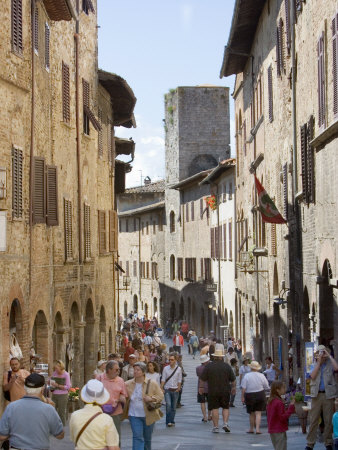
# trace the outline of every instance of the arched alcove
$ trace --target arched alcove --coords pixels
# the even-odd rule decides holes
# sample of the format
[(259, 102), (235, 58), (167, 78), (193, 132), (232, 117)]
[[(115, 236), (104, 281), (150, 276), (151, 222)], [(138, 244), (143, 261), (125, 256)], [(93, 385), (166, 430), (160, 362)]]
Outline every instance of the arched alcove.
[(133, 309), (134, 313), (137, 313), (138, 311), (138, 298), (136, 294), (134, 294), (133, 299)]
[(170, 280), (175, 280), (175, 257), (176, 256), (172, 255), (170, 257)]
[(303, 302), (302, 317), (303, 337), (304, 342), (310, 342), (311, 340), (310, 316), (310, 305), (307, 287), (305, 286), (303, 294)]
[(330, 345), (330, 341), (334, 340), (334, 329), (335, 319), (338, 320), (337, 313), (337, 305), (336, 296), (334, 295), (333, 288), (329, 283), (332, 278), (332, 272), (331, 265), (329, 260), (325, 260), (322, 270), (322, 278), (319, 290), (319, 316), (320, 328), (319, 332), (320, 340), (320, 344), (328, 346)]
[(83, 356), (83, 352), (80, 346), (80, 329), (79, 325), (80, 319), (78, 304), (74, 301), (72, 305), (70, 313), (69, 326), (69, 340), (68, 345), (71, 344), (73, 348), (73, 360), (68, 357), (72, 354), (68, 352), (66, 354), (66, 369), (70, 374), (72, 378), (72, 383), (77, 386), (81, 383), (82, 379), (82, 375), (80, 372), (81, 363)]
[(65, 345), (63, 337), (64, 335), (64, 329), (62, 317), (60, 312), (58, 311), (55, 316), (53, 328), (53, 360), (63, 360), (65, 357)]
[(92, 378), (93, 371), (95, 370), (97, 357), (96, 353), (95, 338), (94, 334), (95, 330), (95, 320), (93, 304), (91, 299), (88, 299), (86, 304), (85, 315), (85, 319), (86, 325), (84, 331), (84, 374), (85, 382)]
[(36, 354), (40, 356), (40, 361), (43, 363), (48, 363), (49, 358), (48, 351), (49, 347), (48, 340), (48, 324), (45, 313), (41, 309), (36, 314), (32, 331), (32, 344)]
[(20, 302), (17, 298), (12, 301), (10, 312), (9, 321), (9, 327), (10, 335), (15, 335), (15, 336), (22, 351), (23, 342), (24, 338), (23, 333), (23, 324), (22, 311), (21, 307)]
[(171, 211), (169, 217), (170, 229), (170, 233), (174, 233), (175, 231), (175, 215), (174, 211)]
[(148, 303), (145, 302), (144, 307), (145, 317), (148, 318), (149, 318), (149, 310)]
[(182, 297), (180, 298), (179, 311), (179, 320), (183, 320), (184, 318), (185, 309), (184, 308), (184, 301)]

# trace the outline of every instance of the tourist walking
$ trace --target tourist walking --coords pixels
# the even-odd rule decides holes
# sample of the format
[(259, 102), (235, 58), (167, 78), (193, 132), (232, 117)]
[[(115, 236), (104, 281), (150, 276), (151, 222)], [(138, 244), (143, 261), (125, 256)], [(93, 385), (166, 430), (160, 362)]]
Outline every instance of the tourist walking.
[(244, 357), (243, 362), (239, 370), (239, 384), (241, 388), (242, 381), (247, 373), (249, 373), (251, 370), (250, 365), (249, 367), (250, 360), (248, 357)]
[(119, 450), (119, 436), (114, 423), (108, 415), (102, 412), (101, 406), (110, 400), (110, 394), (99, 380), (94, 380), (89, 380), (87, 384), (81, 389), (81, 398), (85, 405), (83, 408), (72, 413), (69, 424), (70, 434), (70, 439), (74, 442), (76, 450), (89, 450), (96, 449)]
[(69, 373), (65, 369), (64, 363), (60, 360), (56, 360), (54, 364), (54, 371), (51, 378), (50, 384), (53, 390), (53, 394), (52, 398), (55, 405), (56, 410), (58, 413), (64, 426), (65, 426), (67, 421), (68, 415), (68, 393), (71, 386), (71, 382)]
[(208, 407), (212, 412), (213, 427), (212, 431), (215, 433), (219, 433), (219, 408), (222, 408), (223, 427), (222, 427), (225, 432), (230, 432), (230, 428), (228, 423), (229, 417), (229, 413), (230, 393), (235, 395), (236, 389), (236, 378), (229, 364), (224, 362), (224, 352), (219, 348), (213, 355), (213, 360), (207, 364), (200, 378), (204, 381), (208, 381)]
[(30, 374), (27, 370), (21, 368), (20, 360), (16, 357), (10, 358), (10, 370), (6, 371), (3, 377), (3, 389), (4, 393), (7, 393), (6, 400), (12, 402), (21, 399), (25, 394), (24, 384), (25, 380)]
[(201, 355), (200, 360), (201, 364), (196, 367), (196, 374), (198, 378), (197, 393), (197, 401), (200, 405), (203, 417), (202, 418), (202, 422), (207, 422), (212, 417), (207, 413), (208, 395), (208, 385), (207, 381), (204, 381), (200, 378), (203, 372), (210, 359), (208, 355)]
[(128, 359), (129, 363), (123, 367), (122, 371), (121, 376), (124, 381), (127, 381), (133, 378), (134, 376), (134, 368), (133, 370), (134, 365), (137, 361), (137, 358), (135, 354), (130, 354)]
[(333, 430), (332, 425), (332, 419), (334, 411), (334, 406), (335, 398), (338, 397), (337, 385), (335, 375), (338, 370), (338, 365), (334, 358), (330, 355), (330, 350), (323, 345), (319, 345), (315, 356), (316, 364), (310, 375), (311, 380), (310, 383), (311, 401), (310, 424), (308, 433), (306, 450), (311, 450), (314, 446), (316, 441), (319, 417), (323, 414), (324, 424), (324, 440), (326, 448), (331, 450), (333, 443), (332, 434)]
[(287, 437), (286, 432), (288, 429), (288, 420), (291, 414), (295, 413), (294, 399), (292, 399), (287, 410), (286, 409), (282, 397), (286, 392), (286, 388), (284, 383), (280, 381), (274, 381), (271, 385), (270, 395), (267, 406), (267, 412), (268, 430), (273, 446), (275, 450), (287, 450)]
[(159, 368), (158, 364), (154, 361), (149, 361), (146, 365), (146, 377), (154, 381), (159, 385), (160, 385), (160, 379)]
[(63, 439), (64, 435), (63, 424), (58, 414), (53, 406), (44, 402), (42, 394), (45, 387), (45, 380), (43, 376), (34, 372), (25, 378), (24, 383), (25, 395), (20, 399), (11, 402), (6, 408), (0, 420), (0, 441), (9, 439), (11, 449), (50, 449), (50, 436), (54, 436), (58, 439)]
[(93, 374), (93, 378), (96, 378), (96, 376), (104, 373), (105, 371), (106, 361), (104, 360), (99, 360), (97, 364), (97, 368), (95, 369)]
[(176, 408), (180, 390), (182, 382), (182, 372), (181, 368), (177, 365), (177, 357), (175, 353), (169, 353), (169, 365), (164, 367), (162, 374), (161, 387), (164, 392), (164, 394), (166, 405), (166, 424), (169, 428), (175, 426), (175, 420)]
[(197, 336), (196, 335), (195, 331), (191, 331), (191, 336), (189, 340), (189, 343), (193, 357), (194, 360), (195, 358), (195, 356), (199, 348), (199, 340)]
[(173, 347), (174, 351), (175, 351), (181, 354), (181, 348), (184, 347), (184, 341), (183, 337), (180, 333), (178, 330), (173, 338)]
[[(238, 362), (235, 357), (230, 360), (230, 365), (234, 373), (235, 377), (237, 377), (238, 373)], [(236, 393), (236, 391), (233, 395), (231, 392), (230, 397), (230, 402), (229, 406), (231, 407), (235, 407), (234, 400), (235, 402)]]
[(256, 434), (261, 434), (260, 428), (261, 420), (261, 412), (265, 410), (266, 406), (266, 399), (265, 390), (269, 390), (269, 385), (265, 376), (259, 372), (261, 369), (261, 365), (256, 361), (252, 361), (250, 364), (251, 372), (247, 373), (241, 383), (242, 391), (242, 403), (245, 403), (248, 415), (250, 413), (249, 419), (250, 427), (247, 433), (254, 434), (254, 427), (256, 430)]
[(151, 450), (151, 441), (154, 425), (163, 415), (160, 409), (155, 406), (160, 405), (163, 399), (163, 394), (158, 384), (154, 381), (146, 378), (146, 364), (137, 361), (134, 366), (134, 378), (126, 383), (128, 393), (128, 397), (123, 414), (123, 419), (128, 418), (131, 426), (133, 437), (133, 450)]
[(275, 380), (277, 380), (281, 372), (275, 365), (273, 362), (271, 357), (269, 356), (265, 358), (266, 366), (265, 370), (263, 372), (267, 379), (270, 386)]
[(104, 387), (108, 392), (110, 396), (108, 401), (104, 404), (102, 408), (105, 413), (111, 416), (113, 420), (115, 426), (119, 437), (119, 446), (121, 446), (121, 421), (123, 410), (124, 405), (126, 402), (127, 394), (128, 396), (126, 385), (124, 381), (119, 375), (120, 370), (118, 362), (114, 360), (107, 361), (105, 373), (96, 377), (101, 383), (102, 381)]

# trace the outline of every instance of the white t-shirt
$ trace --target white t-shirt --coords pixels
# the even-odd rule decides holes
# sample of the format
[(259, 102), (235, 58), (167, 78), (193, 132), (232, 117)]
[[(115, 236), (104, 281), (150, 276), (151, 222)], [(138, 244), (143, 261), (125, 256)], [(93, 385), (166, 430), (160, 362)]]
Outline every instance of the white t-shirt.
[(250, 372), (248, 373), (247, 373), (242, 381), (241, 386), (245, 391), (247, 393), (259, 392), (263, 390), (267, 390), (269, 389), (269, 385), (267, 380), (265, 376), (261, 373), (257, 372)]
[(271, 382), (271, 381), (275, 381), (276, 378), (276, 374), (275, 365), (272, 363), (269, 368), (267, 366), (266, 369), (264, 372), (266, 375), (267, 380)]
[(140, 417), (145, 417), (145, 414), (143, 400), (142, 389), (143, 383), (135, 383), (135, 388), (131, 396), (130, 400), (129, 413), (128, 411), (129, 416)]
[(251, 368), (249, 366), (243, 365), (242, 365), (239, 370), (239, 375), (242, 375), (241, 386), (242, 388), (242, 382), (247, 373), (251, 372)]
[(160, 374), (156, 372), (152, 373), (152, 374), (148, 372), (147, 371), (146, 376), (147, 378), (153, 380), (160, 385)]

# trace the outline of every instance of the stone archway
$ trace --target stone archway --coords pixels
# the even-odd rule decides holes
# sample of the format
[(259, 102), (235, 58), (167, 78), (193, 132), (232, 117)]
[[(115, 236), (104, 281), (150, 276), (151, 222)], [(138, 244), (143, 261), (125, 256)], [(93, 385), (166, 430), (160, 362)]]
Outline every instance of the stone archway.
[(48, 323), (45, 314), (42, 310), (39, 310), (35, 317), (34, 324), (32, 330), (32, 345), (37, 355), (39, 356), (42, 363), (48, 363), (49, 359), (48, 350), (49, 350), (48, 335)]
[(113, 328), (109, 327), (108, 344), (108, 353), (112, 353), (113, 351), (113, 342), (112, 329)]
[(149, 308), (147, 303), (145, 301), (144, 308), (145, 318), (149, 319)]
[(333, 291), (333, 287), (329, 284), (332, 277), (332, 269), (329, 260), (325, 260), (322, 270), (322, 277), (319, 292), (319, 343), (324, 345), (329, 346), (331, 341), (337, 338), (337, 330), (335, 331), (335, 324), (337, 324), (338, 317), (337, 310), (337, 300)]
[(55, 316), (53, 330), (53, 359), (54, 361), (58, 360), (62, 360), (65, 354), (65, 348), (63, 339), (64, 331), (64, 327), (62, 317), (60, 312), (58, 311)]
[(102, 305), (100, 309), (100, 313), (99, 332), (99, 349), (98, 360), (105, 359), (106, 359), (107, 355), (106, 346), (106, 318), (105, 309), (103, 305)]
[(172, 302), (170, 308), (170, 318), (173, 322), (176, 318), (176, 306), (174, 302)]
[(16, 338), (21, 349), (22, 350), (24, 338), (23, 327), (23, 322), (22, 311), (20, 303), (20, 302), (17, 298), (12, 301), (9, 318), (9, 326), (10, 336), (15, 335)]
[(136, 294), (134, 294), (133, 301), (133, 309), (134, 313), (137, 313), (138, 311), (138, 298)]
[(96, 357), (95, 338), (94, 334), (95, 328), (95, 321), (93, 304), (91, 299), (88, 299), (86, 304), (85, 317), (85, 322), (86, 324), (84, 332), (84, 381), (86, 382), (91, 378), (96, 366)]

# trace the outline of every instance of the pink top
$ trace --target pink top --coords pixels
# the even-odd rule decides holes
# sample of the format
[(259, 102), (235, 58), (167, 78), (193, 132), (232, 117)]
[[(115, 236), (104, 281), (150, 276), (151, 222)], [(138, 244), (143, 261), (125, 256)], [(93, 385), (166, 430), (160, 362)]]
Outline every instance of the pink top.
[(68, 392), (71, 386), (71, 382), (69, 373), (66, 371), (62, 372), (64, 373), (60, 375), (57, 371), (54, 371), (52, 375), (52, 377), (61, 378), (65, 378), (65, 389), (56, 389), (53, 391), (53, 395), (66, 394), (68, 394)]
[[(96, 376), (96, 380), (97, 379), (102, 382), (104, 386), (110, 394), (110, 398), (108, 403), (112, 404), (113, 407), (115, 407), (119, 401), (120, 395), (128, 397), (128, 394), (124, 380), (118, 376), (110, 380), (104, 372), (103, 374)], [(117, 408), (112, 415), (122, 414), (123, 410), (121, 403), (119, 403)]]
[(290, 404), (289, 409), (285, 410), (285, 406), (283, 402), (280, 398), (274, 398), (267, 406), (267, 410), (268, 432), (271, 433), (279, 433), (284, 432), (288, 430), (288, 419), (291, 414), (295, 412), (295, 406)]

